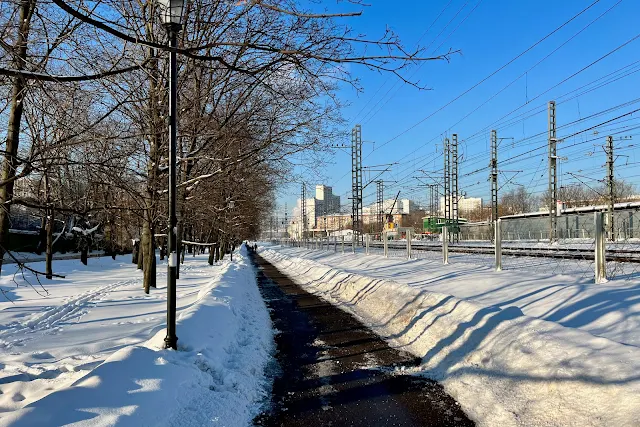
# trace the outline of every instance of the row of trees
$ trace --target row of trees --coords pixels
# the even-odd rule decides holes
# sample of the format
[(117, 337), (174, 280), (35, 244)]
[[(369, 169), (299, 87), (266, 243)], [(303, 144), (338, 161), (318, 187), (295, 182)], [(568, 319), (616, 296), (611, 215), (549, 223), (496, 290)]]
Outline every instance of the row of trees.
[[(71, 0), (13, 0), (0, 3), (0, 129), (3, 136), (0, 175), (0, 270), (10, 227), (12, 206), (26, 206), (41, 212), (47, 234), (47, 274), (51, 275), (55, 219), (74, 217), (99, 223), (111, 251), (130, 248), (132, 239), (139, 239), (145, 290), (154, 284), (156, 235), (166, 233), (168, 140), (167, 123), (168, 38), (161, 22), (158, 4), (152, 0)], [(408, 52), (390, 30), (373, 38), (351, 32), (348, 23), (362, 12), (334, 13), (304, 9), (294, 0), (249, 0), (242, 3), (224, 0), (187, 0), (179, 43), (179, 181), (178, 187), (179, 239), (226, 243), (257, 235), (261, 217), (271, 210), (277, 185), (293, 179), (294, 160), (316, 166), (332, 144), (346, 136), (340, 112), (343, 105), (337, 95), (341, 84), (360, 89), (353, 71), (354, 64), (401, 77), (403, 69), (416, 61), (448, 58), (448, 54), (431, 58), (421, 57), (421, 49)]]

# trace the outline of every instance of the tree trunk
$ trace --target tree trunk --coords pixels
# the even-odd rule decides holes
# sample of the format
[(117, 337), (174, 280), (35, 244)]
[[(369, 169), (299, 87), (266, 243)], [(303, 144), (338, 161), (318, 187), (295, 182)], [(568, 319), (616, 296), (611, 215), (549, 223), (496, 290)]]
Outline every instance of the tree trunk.
[[(182, 203), (180, 203), (181, 199), (180, 195), (181, 193), (180, 187), (178, 189), (177, 199), (176, 206), (177, 215), (176, 238), (176, 250), (177, 254), (182, 254), (183, 246), (182, 242), (183, 224), (181, 212)], [(176, 269), (176, 279), (180, 279), (180, 264), (183, 263), (183, 257), (179, 255), (179, 259), (182, 259), (182, 262), (178, 262)]]
[(38, 255), (42, 254), (46, 247), (46, 227), (47, 223), (46, 216), (46, 210), (41, 218), (41, 222), (38, 237), (38, 241), (34, 252)]
[(133, 245), (132, 254), (132, 263), (134, 264), (138, 264), (140, 248), (140, 243), (139, 241), (135, 241)]
[[(24, 107), (24, 97), (26, 89), (26, 80), (22, 77), (18, 76), (13, 79), (12, 97), (8, 115), (8, 123), (6, 132), (5, 151), (0, 174), (0, 180), (8, 183), (0, 187), (0, 225), (0, 272), (2, 268), (2, 261), (5, 251), (5, 245), (9, 235), (11, 202), (14, 194), (14, 180), (18, 164), (16, 156), (18, 152), (20, 133), (20, 128)], [(27, 46), (31, 20), (35, 6), (35, 0), (21, 0), (20, 5), (20, 19), (17, 30), (13, 54), (14, 58), (12, 66), (18, 70), (24, 70), (27, 56)]]
[(53, 227), (55, 218), (54, 217), (54, 212), (53, 208), (48, 209), (46, 228), (46, 262), (45, 271), (47, 280), (53, 278), (52, 266), (53, 246)]
[(141, 252), (143, 260), (143, 285), (145, 293), (149, 294), (150, 287), (156, 288), (156, 266), (153, 230), (150, 226), (149, 221), (145, 219), (143, 226), (143, 230), (141, 242)]
[[(138, 245), (137, 270), (142, 270), (144, 265), (144, 253), (143, 236), (142, 234)], [(143, 228), (144, 230), (144, 225)]]
[(151, 261), (150, 283), (150, 287), (157, 288), (157, 274), (156, 276), (157, 268), (157, 263), (155, 249), (156, 251), (155, 238), (155, 233), (153, 229), (151, 231)]
[[(141, 244), (142, 253), (143, 285), (145, 293), (149, 293), (150, 286), (156, 288), (156, 268), (154, 235), (156, 223), (158, 205), (160, 204), (157, 190), (160, 185), (158, 178), (161, 155), (161, 146), (162, 136), (165, 130), (164, 120), (161, 116), (160, 107), (162, 98), (161, 94), (164, 90), (162, 77), (159, 70), (156, 50), (151, 48), (146, 51), (149, 61), (146, 66), (149, 77), (149, 95), (147, 110), (149, 119), (146, 123), (148, 127), (149, 157), (147, 166), (147, 174), (145, 206)], [(153, 33), (154, 25), (149, 20), (146, 24), (146, 33), (149, 37)], [(166, 231), (170, 233), (171, 229)]]
[(209, 265), (213, 265), (214, 264), (214, 260), (215, 250), (213, 246), (210, 246), (208, 260)]
[(80, 259), (83, 265), (87, 265), (88, 261), (88, 241), (86, 237), (87, 236), (81, 236), (81, 257)]

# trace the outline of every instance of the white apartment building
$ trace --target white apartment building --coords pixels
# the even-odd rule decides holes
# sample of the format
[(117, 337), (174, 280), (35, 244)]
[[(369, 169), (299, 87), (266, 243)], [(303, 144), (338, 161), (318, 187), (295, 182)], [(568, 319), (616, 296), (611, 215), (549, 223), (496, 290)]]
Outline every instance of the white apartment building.
[[(409, 214), (414, 213), (417, 209), (417, 204), (413, 201), (409, 199), (398, 199), (394, 206), (394, 199), (388, 199), (383, 201), (383, 210), (385, 215), (390, 213), (391, 209), (393, 205), (393, 210), (392, 214)], [(363, 215), (373, 215), (377, 214), (377, 203), (374, 203), (366, 207), (363, 208)]]
[[(469, 213), (482, 208), (483, 204), (482, 198), (478, 198), (459, 196), (458, 201), (458, 215), (462, 217), (469, 214)], [(445, 216), (445, 200), (444, 196), (440, 197), (439, 212), (440, 216)], [(452, 206), (451, 207), (451, 216), (453, 215)]]

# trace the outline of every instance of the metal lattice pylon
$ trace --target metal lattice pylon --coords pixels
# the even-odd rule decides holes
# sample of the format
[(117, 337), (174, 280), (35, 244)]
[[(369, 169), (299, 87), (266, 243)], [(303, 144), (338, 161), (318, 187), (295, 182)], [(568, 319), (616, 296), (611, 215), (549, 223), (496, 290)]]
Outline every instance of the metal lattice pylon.
[(458, 200), (459, 196), (458, 191), (458, 141), (457, 134), (453, 134), (450, 148), (451, 152), (451, 189), (452, 219), (456, 242), (458, 239), (458, 224), (459, 220), (458, 209)]
[(352, 130), (352, 210), (353, 238), (353, 243), (354, 245), (361, 240), (362, 230), (362, 144), (361, 126), (357, 124)]
[(498, 218), (498, 170), (497, 147), (497, 134), (496, 130), (491, 130), (491, 159), (490, 164), (491, 170), (491, 174), (490, 178), (491, 182), (491, 215), (492, 225)]
[(549, 240), (552, 242), (557, 240), (557, 154), (556, 145), (557, 141), (556, 134), (556, 118), (555, 101), (550, 101), (548, 104), (548, 115), (549, 127), (548, 134), (549, 156), (548, 160), (549, 164), (549, 209), (550, 221)]
[(377, 191), (377, 201), (376, 206), (377, 220), (377, 224), (378, 232), (382, 232), (384, 224), (384, 182), (381, 180), (376, 181)]
[(606, 150), (607, 156), (607, 178), (608, 200), (608, 209), (607, 222), (609, 238), (611, 241), (615, 241), (614, 215), (615, 195), (614, 166), (614, 157), (613, 136), (607, 136), (607, 146)]
[(444, 211), (445, 225), (449, 225), (451, 217), (451, 209), (450, 186), (450, 154), (449, 139), (445, 137), (443, 150), (444, 166)]

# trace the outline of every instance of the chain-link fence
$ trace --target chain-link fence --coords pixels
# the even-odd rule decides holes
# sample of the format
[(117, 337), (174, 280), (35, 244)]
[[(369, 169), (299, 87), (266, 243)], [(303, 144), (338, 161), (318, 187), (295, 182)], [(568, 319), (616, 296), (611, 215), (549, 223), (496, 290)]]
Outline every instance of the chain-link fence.
[(440, 234), (431, 234), (429, 235), (419, 236), (422, 238), (411, 240), (412, 247), (411, 249), (412, 257), (418, 259), (423, 259), (442, 260), (442, 243)]
[(477, 243), (478, 244), (490, 245), (493, 240), (493, 226), (489, 223), (473, 223), (471, 224), (461, 224), (459, 227), (460, 230), (458, 239), (460, 243), (471, 244)]
[(368, 234), (367, 237), (369, 243), (368, 252), (371, 255), (384, 255), (384, 244), (382, 234)]
[(558, 274), (568, 274), (582, 278), (594, 278), (595, 242), (595, 230), (594, 213), (577, 213), (563, 215), (555, 218), (555, 238), (551, 238), (552, 222), (549, 216), (540, 217), (502, 218), (500, 227), (501, 231), (502, 269), (541, 269), (547, 273)]
[(611, 217), (608, 213), (606, 216), (605, 227), (607, 240), (606, 245), (605, 257), (607, 262), (606, 268), (607, 278), (631, 279), (640, 277), (640, 210), (637, 208), (624, 210), (615, 211), (613, 217), (613, 223), (610, 222)]

